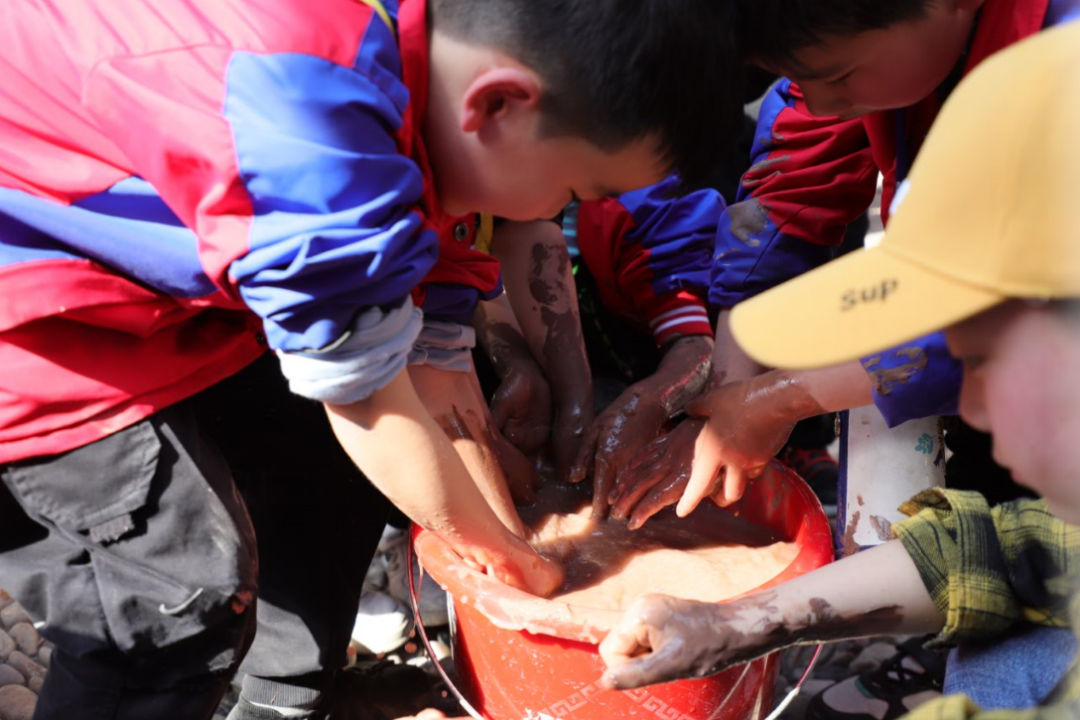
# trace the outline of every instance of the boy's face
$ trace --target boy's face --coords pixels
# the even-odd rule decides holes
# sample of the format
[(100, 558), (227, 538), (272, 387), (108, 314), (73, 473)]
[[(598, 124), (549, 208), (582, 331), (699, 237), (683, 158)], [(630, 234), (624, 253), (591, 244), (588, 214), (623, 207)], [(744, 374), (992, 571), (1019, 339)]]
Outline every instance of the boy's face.
[(592, 199), (619, 194), (658, 182), (666, 176), (651, 142), (639, 141), (612, 153), (606, 153), (582, 138), (572, 137), (539, 137), (535, 131), (524, 131), (515, 138), (488, 138), (489, 142), (464, 144), (452, 157), (438, 157), (436, 148), (432, 148), (432, 159), (440, 201), (447, 212), (454, 215), (470, 212), (482, 212), (512, 220), (524, 221), (553, 218), (573, 199)]
[(832, 37), (819, 44), (796, 53), (797, 67), (770, 68), (796, 81), (802, 89), (810, 112), (819, 116), (837, 115), (849, 119), (869, 114), (876, 111), (910, 106), (927, 97), (944, 81), (961, 57), (970, 33), (975, 13), (982, 0), (936, 0), (922, 18), (847, 37)]
[(1080, 344), (1080, 330), (1071, 326), (1050, 308), (1033, 306), (1012, 300), (945, 330), (950, 352), (965, 364), (960, 409), (962, 417), (974, 427), (993, 433), (993, 456), (998, 463), (1010, 469), (1015, 479), (1042, 494), (1053, 513), (1067, 522), (1080, 524)]

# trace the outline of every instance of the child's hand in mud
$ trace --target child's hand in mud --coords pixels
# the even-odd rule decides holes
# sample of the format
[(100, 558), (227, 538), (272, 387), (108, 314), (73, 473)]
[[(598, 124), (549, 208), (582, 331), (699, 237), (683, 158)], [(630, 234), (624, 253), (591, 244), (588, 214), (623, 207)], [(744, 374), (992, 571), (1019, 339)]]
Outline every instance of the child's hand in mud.
[(765, 619), (763, 610), (748, 609), (741, 613), (732, 611), (734, 604), (703, 603), (660, 595), (648, 595), (639, 599), (627, 610), (618, 626), (607, 635), (598, 648), (607, 668), (601, 679), (603, 687), (623, 690), (690, 677), (704, 677), (767, 652), (770, 643), (764, 634), (743, 631)]
[(566, 575), (561, 564), (556, 560), (539, 553), (524, 540), (515, 537), (507, 546), (496, 549), (465, 546), (457, 550), (467, 566), (492, 577), (507, 585), (540, 597), (550, 597), (563, 583)]
[(701, 500), (708, 497), (721, 507), (731, 505), (742, 497), (748, 479), (756, 478), (785, 443), (798, 419), (788, 409), (782, 399), (783, 383), (772, 372), (741, 382), (724, 385), (691, 402), (686, 409), (693, 418), (647, 446), (631, 464), (628, 472), (619, 478), (612, 496), (612, 517), (619, 519), (630, 517), (630, 528), (637, 528), (662, 508), (677, 502), (677, 513), (684, 517), (694, 510)]
[(705, 387), (710, 372), (713, 344), (710, 338), (702, 336), (679, 337), (667, 346), (659, 367), (654, 375), (632, 387), (628, 392), (636, 390), (641, 402), (635, 408), (624, 405), (630, 417), (626, 426), (635, 431), (625, 436), (623, 449), (630, 457), (623, 459), (617, 470), (616, 479), (604, 488), (604, 497), (613, 508), (610, 516), (620, 520), (630, 518), (630, 529), (636, 529), (656, 512), (677, 500), (690, 475), (693, 445), (697, 434), (697, 423), (683, 422), (668, 434), (657, 437), (666, 421), (680, 413)]
[(657, 394), (644, 381), (632, 386), (625, 391), (595, 419), (582, 441), (568, 478), (571, 483), (579, 483), (591, 474), (594, 487), (592, 509), (592, 517), (597, 520), (607, 518), (611, 494), (617, 478), (626, 471), (636, 452), (659, 434), (668, 417), (668, 412), (662, 405)]
[(552, 427), (552, 404), (550, 387), (538, 364), (530, 361), (517, 363), (507, 371), (494, 395), (490, 406), (495, 425), (501, 433), (519, 450), (526, 455), (532, 455), (539, 451), (550, 439)]
[(556, 401), (551, 434), (552, 455), (557, 475), (560, 480), (565, 481), (570, 478), (572, 468), (589, 427), (593, 424), (594, 414), (591, 380), (588, 390)]
[(675, 504), (683, 494), (690, 478), (694, 454), (694, 448), (698, 435), (705, 424), (704, 420), (687, 418), (669, 432), (657, 438), (638, 452), (625, 471), (619, 474), (609, 496), (611, 518), (619, 520), (628, 519), (630, 529), (638, 529), (650, 518), (665, 507)]
[(741, 382), (724, 385), (697, 399), (687, 407), (692, 416), (709, 418), (694, 444), (692, 468), (686, 488), (677, 506), (678, 516), (685, 517), (707, 496), (724, 508), (742, 498), (747, 480), (758, 477), (788, 439), (799, 417), (786, 402), (787, 381), (780, 374), (766, 373)]

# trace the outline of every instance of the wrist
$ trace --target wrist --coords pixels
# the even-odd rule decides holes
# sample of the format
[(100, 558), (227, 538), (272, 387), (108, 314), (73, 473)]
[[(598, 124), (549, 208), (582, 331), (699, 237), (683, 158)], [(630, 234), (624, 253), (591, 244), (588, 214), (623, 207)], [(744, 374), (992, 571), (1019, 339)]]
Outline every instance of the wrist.
[(784, 596), (774, 591), (766, 591), (748, 596), (727, 604), (730, 609), (730, 617), (720, 619), (728, 632), (735, 631), (736, 647), (732, 649), (742, 662), (801, 643), (807, 631), (804, 614), (793, 612)]
[(649, 393), (648, 397), (654, 397), (669, 417), (673, 416), (684, 410), (686, 405), (705, 390), (711, 376), (712, 346), (711, 338), (703, 337), (688, 337), (680, 339), (680, 345), (671, 348), (662, 360), (658, 371), (638, 384), (645, 387)]
[(746, 397), (754, 403), (763, 403), (773, 415), (793, 424), (807, 418), (822, 414), (824, 409), (811, 393), (803, 376), (799, 371), (773, 370), (749, 379), (750, 387)]

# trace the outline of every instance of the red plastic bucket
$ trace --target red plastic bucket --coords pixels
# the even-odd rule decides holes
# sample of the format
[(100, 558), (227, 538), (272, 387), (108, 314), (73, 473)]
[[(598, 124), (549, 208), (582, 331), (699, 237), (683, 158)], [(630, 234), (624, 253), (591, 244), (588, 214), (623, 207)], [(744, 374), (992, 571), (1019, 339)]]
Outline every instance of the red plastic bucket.
[[(621, 617), (621, 613), (587, 610), (535, 597), (513, 589), (465, 566), (445, 542), (429, 531), (414, 529), (416, 552), (424, 568), (454, 597), (454, 663), (462, 690), (471, 704), (489, 720), (760, 720), (771, 710), (779, 656), (774, 654), (702, 679), (681, 681), (629, 691), (604, 691), (597, 684), (604, 668), (597, 649), (598, 642)], [(749, 483), (744, 499), (727, 510), (775, 531), (785, 540), (795, 542), (800, 551), (784, 571), (757, 589), (770, 587), (831, 562), (833, 554), (829, 523), (814, 494), (798, 476), (775, 461), (760, 478)]]

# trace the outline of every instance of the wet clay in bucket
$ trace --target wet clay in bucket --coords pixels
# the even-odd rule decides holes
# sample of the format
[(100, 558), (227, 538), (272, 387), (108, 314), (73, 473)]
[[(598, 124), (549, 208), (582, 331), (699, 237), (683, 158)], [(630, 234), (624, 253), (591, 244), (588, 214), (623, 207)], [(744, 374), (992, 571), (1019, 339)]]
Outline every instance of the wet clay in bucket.
[[(539, 549), (562, 558), (568, 567), (567, 581), (556, 598), (542, 599), (510, 588), (468, 567), (435, 534), (415, 530), (416, 549), (423, 566), (454, 598), (454, 661), (461, 687), (472, 704), (489, 720), (603, 720), (649, 718), (668, 720), (760, 720), (771, 710), (778, 657), (763, 658), (704, 679), (673, 682), (632, 691), (602, 691), (597, 682), (604, 668), (596, 647), (638, 592), (660, 592), (704, 599), (702, 594), (723, 593), (716, 601), (777, 584), (827, 563), (832, 555), (828, 522), (814, 495), (798, 477), (776, 462), (760, 478), (750, 483), (743, 500), (727, 510), (705, 503), (689, 518), (679, 521), (669, 509), (632, 534), (614, 521), (598, 528), (573, 513), (574, 492), (545, 493), (549, 508), (524, 508), (522, 519), (539, 530)], [(710, 582), (698, 582), (709, 574), (718, 576)]]

